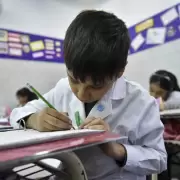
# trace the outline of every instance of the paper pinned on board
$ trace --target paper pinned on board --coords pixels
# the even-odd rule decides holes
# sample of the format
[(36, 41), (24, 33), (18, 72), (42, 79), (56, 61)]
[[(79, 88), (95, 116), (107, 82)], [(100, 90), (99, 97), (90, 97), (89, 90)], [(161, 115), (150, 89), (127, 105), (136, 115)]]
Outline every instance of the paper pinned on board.
[(40, 52), (36, 52), (32, 54), (33, 58), (39, 58), (44, 56), (44, 52), (42, 51), (38, 51)]
[(141, 33), (139, 34), (133, 39), (131, 44), (132, 48), (136, 51), (137, 50), (141, 47), (145, 40)]
[(22, 56), (22, 49), (16, 48), (9, 48), (9, 55), (18, 56)]
[(4, 30), (0, 30), (0, 41), (5, 42), (7, 42), (8, 38), (8, 34), (7, 31)]
[(42, 40), (38, 40), (38, 41), (31, 42), (30, 45), (32, 51), (34, 52), (44, 50), (44, 44)]
[(8, 44), (5, 42), (0, 42), (0, 54), (8, 54)]
[(178, 18), (178, 14), (175, 8), (173, 8), (171, 9), (165, 13), (161, 16), (161, 20), (164, 26), (165, 26), (172, 22), (177, 18)]
[(166, 28), (164, 27), (161, 27), (157, 28), (151, 28), (147, 30), (147, 35), (146, 44), (163, 44), (165, 42), (166, 34)]

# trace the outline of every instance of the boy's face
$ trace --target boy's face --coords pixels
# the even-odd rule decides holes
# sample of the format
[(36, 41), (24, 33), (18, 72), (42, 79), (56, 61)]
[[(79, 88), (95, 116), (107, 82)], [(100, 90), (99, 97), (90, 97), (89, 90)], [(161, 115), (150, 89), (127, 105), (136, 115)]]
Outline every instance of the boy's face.
[(100, 100), (108, 91), (112, 86), (116, 79), (114, 81), (112, 80), (106, 80), (106, 82), (102, 84), (96, 85), (93, 84), (91, 80), (87, 78), (86, 82), (83, 83), (78, 80), (77, 80), (73, 77), (72, 73), (68, 71), (67, 74), (68, 74), (68, 78), (70, 86), (72, 90), (72, 91), (80, 101), (84, 103), (88, 103)]

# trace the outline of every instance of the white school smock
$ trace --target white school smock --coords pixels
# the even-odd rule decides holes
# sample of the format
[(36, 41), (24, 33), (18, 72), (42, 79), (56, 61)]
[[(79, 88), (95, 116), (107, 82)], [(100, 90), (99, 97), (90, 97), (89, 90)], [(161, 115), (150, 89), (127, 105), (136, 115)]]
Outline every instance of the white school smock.
[[(144, 89), (139, 85), (133, 82), (128, 81), (124, 77), (120, 77), (114, 84), (110, 91), (93, 107), (88, 116), (89, 117), (102, 117), (110, 126), (112, 131), (126, 137), (128, 137), (119, 143), (124, 145), (127, 151), (127, 161), (124, 167), (119, 167), (116, 163), (114, 159), (105, 155), (99, 147), (92, 147), (83, 149), (75, 152), (83, 163), (89, 180), (145, 180), (147, 175), (161, 172), (165, 170), (167, 165), (167, 156), (164, 144), (163, 135), (164, 127), (160, 120), (160, 116), (158, 104), (157, 104), (155, 99)], [(78, 100), (72, 92), (67, 78), (65, 78), (60, 80), (54, 88), (43, 96), (60, 112), (68, 112), (74, 126), (76, 124), (74, 114), (74, 113), (79, 110), (81, 119), (85, 119), (84, 104)], [(18, 120), (41, 110), (47, 106), (42, 100), (34, 100), (23, 107), (14, 109), (10, 117), (11, 125), (18, 128)], [(104, 107), (104, 111), (99, 111), (99, 105)]]

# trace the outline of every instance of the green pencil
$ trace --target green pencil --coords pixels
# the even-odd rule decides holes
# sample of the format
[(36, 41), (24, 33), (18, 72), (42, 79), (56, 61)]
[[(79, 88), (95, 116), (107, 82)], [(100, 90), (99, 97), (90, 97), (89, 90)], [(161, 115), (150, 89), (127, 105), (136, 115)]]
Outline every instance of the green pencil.
[[(38, 92), (33, 86), (28, 83), (27, 82), (27, 86), (40, 98), (43, 102), (44, 100), (44, 104), (45, 102), (48, 106), (49, 107), (56, 110), (53, 105), (52, 105)], [(77, 118), (76, 123), (78, 127), (79, 127), (81, 123), (80, 118), (79, 112), (76, 112), (75, 115), (76, 120)], [(73, 129), (75, 129), (74, 126)]]
[(28, 83), (27, 84), (27, 85), (39, 98), (47, 104), (50, 108), (55, 109), (42, 95), (31, 85)]
[(75, 113), (75, 117), (76, 123), (78, 127), (81, 125), (81, 120), (80, 116), (79, 111), (76, 111)]

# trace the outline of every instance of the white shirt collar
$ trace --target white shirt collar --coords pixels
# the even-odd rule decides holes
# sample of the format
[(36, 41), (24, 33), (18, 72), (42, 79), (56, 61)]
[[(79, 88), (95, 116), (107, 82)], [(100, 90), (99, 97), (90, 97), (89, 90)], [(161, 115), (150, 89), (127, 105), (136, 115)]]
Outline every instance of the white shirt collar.
[(123, 76), (118, 79), (117, 80), (114, 84), (111, 90), (111, 99), (116, 100), (122, 99), (126, 97), (126, 82), (124, 77)]

